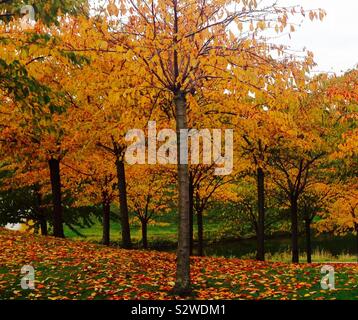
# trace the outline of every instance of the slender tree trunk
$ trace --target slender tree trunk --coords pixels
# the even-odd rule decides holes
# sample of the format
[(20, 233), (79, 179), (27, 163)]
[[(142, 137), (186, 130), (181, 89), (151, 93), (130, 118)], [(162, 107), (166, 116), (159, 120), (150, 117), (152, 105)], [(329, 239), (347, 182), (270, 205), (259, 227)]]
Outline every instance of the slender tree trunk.
[(36, 194), (37, 200), (37, 211), (38, 211), (40, 227), (41, 235), (46, 236), (48, 235), (47, 220), (45, 214), (44, 209), (42, 205), (42, 196), (40, 192), (40, 188), (37, 184), (37, 186), (35, 186), (34, 190)]
[(189, 175), (188, 164), (181, 163), (181, 159), (182, 151), (185, 152), (188, 150), (181, 150), (180, 136), (181, 130), (187, 129), (186, 102), (185, 94), (180, 91), (175, 95), (176, 117), (177, 140), (178, 156), (178, 173), (179, 195), (179, 205), (178, 203), (179, 211), (179, 228), (178, 241), (177, 260), (176, 279), (176, 283), (173, 291), (177, 294), (183, 296), (190, 294), (191, 290), (190, 285), (190, 229), (189, 206)]
[(53, 226), (54, 230), (53, 235), (56, 237), (64, 238), (63, 223), (63, 210), (61, 196), (62, 196), (61, 192), (60, 169), (60, 161), (53, 158), (49, 160), (50, 175), (51, 181), (52, 194), (53, 208)]
[(127, 201), (127, 197), (126, 182), (124, 162), (119, 159), (117, 159), (116, 163), (118, 182), (119, 193), (120, 207), (121, 225), (122, 233), (122, 246), (125, 248), (131, 248), (132, 246), (130, 232), (129, 218)]
[(258, 168), (257, 171), (257, 179), (258, 201), (258, 215), (257, 250), (257, 254), (256, 259), (260, 261), (264, 261), (265, 259), (265, 248), (264, 244), (265, 238), (265, 192), (264, 179), (265, 177), (262, 168)]
[(356, 249), (357, 261), (358, 263), (358, 231), (357, 229), (356, 236)]
[(190, 235), (190, 253), (191, 257), (193, 255), (194, 239), (194, 233), (193, 229), (194, 225), (194, 190), (193, 186), (192, 179), (190, 179), (189, 188), (189, 211)]
[(305, 219), (305, 227), (306, 243), (306, 247), (307, 263), (312, 263), (312, 254), (311, 237), (311, 222), (309, 218)]
[(47, 221), (45, 217), (46, 216), (42, 216), (40, 222), (41, 235), (46, 236), (48, 235)]
[(358, 263), (358, 223), (355, 223), (356, 237), (356, 249), (357, 261)]
[(147, 230), (147, 221), (143, 219), (141, 221), (142, 240), (143, 249), (148, 249), (148, 245)]
[(103, 207), (103, 232), (102, 243), (107, 246), (111, 245), (110, 244), (110, 204), (108, 201), (104, 201), (102, 205)]
[(203, 213), (201, 210), (197, 212), (197, 216), (198, 234), (198, 256), (203, 256), (204, 254), (203, 250), (204, 252), (203, 234)]
[(358, 263), (358, 231), (357, 229), (356, 236), (356, 249), (357, 261)]
[(292, 196), (291, 201), (291, 224), (292, 244), (292, 263), (298, 263), (299, 261), (298, 237), (298, 207), (297, 198)]

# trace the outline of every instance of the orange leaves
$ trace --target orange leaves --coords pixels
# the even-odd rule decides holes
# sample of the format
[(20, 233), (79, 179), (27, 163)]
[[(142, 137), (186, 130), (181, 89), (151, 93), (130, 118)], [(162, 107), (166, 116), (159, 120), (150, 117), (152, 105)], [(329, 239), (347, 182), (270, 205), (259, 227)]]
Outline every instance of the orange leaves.
[[(109, 299), (113, 300), (134, 299), (181, 299), (168, 295), (168, 291), (175, 285), (175, 254), (132, 250), (128, 251), (114, 248), (107, 248), (86, 243), (61, 240), (49, 237), (41, 237), (11, 232), (0, 228), (0, 296), (12, 299), (45, 299), (54, 300), (77, 299)], [(337, 298), (341, 292), (349, 288), (354, 298), (354, 279), (358, 272), (358, 266), (354, 264), (348, 265), (341, 264), (335, 265), (337, 292), (320, 291), (320, 265), (289, 265), (281, 263), (265, 263), (246, 260), (215, 258), (203, 258), (193, 257), (191, 275), (197, 299), (318, 299)], [(19, 289), (19, 271), (22, 265), (30, 262), (35, 267), (35, 291), (26, 291)], [(31, 249), (36, 250), (39, 260), (31, 262)], [(9, 246), (9, 241), (13, 241), (17, 244)]]
[(115, 3), (115, 0), (110, 0), (108, 6), (107, 5), (107, 10), (110, 16), (116, 16), (116, 18), (119, 14), (119, 10)]
[(326, 12), (322, 9), (320, 9), (316, 11), (309, 11), (309, 17), (311, 21), (315, 20), (316, 19), (320, 19), (318, 20), (322, 21), (326, 15)]
[(315, 18), (316, 17), (314, 12), (312, 11), (309, 12), (309, 17), (312, 22)]
[(337, 184), (334, 190), (336, 194), (332, 200), (332, 204), (327, 211), (322, 213), (321, 215), (324, 219), (316, 223), (316, 228), (320, 231), (334, 231), (338, 234), (345, 234), (348, 232), (358, 232), (358, 189), (357, 178), (353, 178), (349, 181), (344, 184)]
[(319, 19), (322, 21), (326, 15), (326, 12), (324, 10), (320, 9), (319, 12)]

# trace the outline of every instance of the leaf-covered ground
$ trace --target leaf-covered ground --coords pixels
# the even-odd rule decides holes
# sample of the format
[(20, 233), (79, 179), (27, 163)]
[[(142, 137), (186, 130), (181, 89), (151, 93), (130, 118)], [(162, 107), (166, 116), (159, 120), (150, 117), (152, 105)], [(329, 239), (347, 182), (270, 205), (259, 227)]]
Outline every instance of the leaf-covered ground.
[[(42, 237), (0, 229), (0, 299), (169, 299), (178, 298), (167, 294), (174, 284), (175, 270), (175, 254), (149, 251), (125, 250), (100, 246), (77, 241), (55, 239), (51, 237)], [(309, 265), (305, 264), (293, 265), (278, 263), (260, 263), (255, 261), (207, 257), (203, 258), (194, 257), (192, 261), (192, 280), (195, 291), (195, 299), (358, 299), (358, 264), (334, 264), (336, 290), (328, 291), (321, 289), (320, 280), (322, 276), (320, 272), (322, 265), (317, 264)], [(35, 290), (22, 290), (20, 286), (21, 276), (20, 270), (23, 265), (32, 265), (35, 269)]]

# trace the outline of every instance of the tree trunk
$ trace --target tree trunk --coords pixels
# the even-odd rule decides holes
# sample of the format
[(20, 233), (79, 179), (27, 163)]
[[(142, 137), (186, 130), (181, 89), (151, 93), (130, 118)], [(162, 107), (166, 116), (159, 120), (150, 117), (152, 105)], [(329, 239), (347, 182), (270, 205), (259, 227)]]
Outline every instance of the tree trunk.
[(63, 223), (63, 212), (61, 196), (61, 192), (60, 169), (60, 161), (53, 158), (49, 160), (50, 175), (52, 192), (53, 210), (53, 229), (54, 227), (53, 235), (56, 237), (64, 238)]
[(204, 255), (203, 251), (204, 247), (203, 240), (203, 213), (202, 211), (198, 211), (197, 214), (198, 236), (198, 256), (202, 256)]
[(356, 249), (357, 261), (358, 263), (358, 231), (357, 229), (356, 236)]
[(189, 188), (189, 211), (190, 235), (190, 256), (194, 255), (193, 254), (194, 240), (194, 233), (193, 229), (194, 225), (194, 191), (192, 179), (190, 179)]
[(178, 211), (179, 215), (179, 228), (178, 241), (177, 260), (176, 279), (176, 283), (173, 291), (177, 294), (183, 296), (190, 294), (191, 290), (190, 285), (190, 229), (189, 206), (189, 175), (188, 164), (181, 163), (181, 156), (182, 152), (181, 148), (180, 135), (182, 129), (187, 129), (186, 102), (185, 94), (181, 91), (176, 93), (174, 100), (176, 108), (176, 122), (178, 157), (178, 173), (179, 195)]
[(356, 237), (356, 249), (357, 261), (358, 263), (358, 223), (355, 223)]
[(358, 263), (358, 229), (356, 232), (356, 249), (357, 261)]
[(47, 221), (45, 217), (46, 216), (42, 216), (40, 222), (41, 235), (46, 236), (48, 235)]
[(143, 249), (148, 249), (148, 245), (147, 232), (147, 221), (143, 220), (141, 220), (141, 225), (142, 237), (142, 241)]
[(104, 201), (102, 205), (103, 207), (103, 234), (102, 241), (103, 245), (109, 246), (110, 244), (110, 204), (108, 201)]
[(298, 209), (297, 198), (292, 196), (291, 201), (291, 224), (292, 244), (292, 263), (298, 263), (299, 261), (298, 239)]
[(120, 206), (121, 225), (122, 235), (122, 246), (125, 248), (131, 248), (132, 246), (130, 233), (129, 218), (127, 201), (127, 197), (126, 182), (124, 162), (118, 158), (116, 163), (118, 182)]
[(37, 184), (37, 186), (35, 186), (34, 190), (36, 194), (37, 200), (37, 208), (39, 219), (40, 228), (41, 232), (41, 235), (46, 236), (48, 235), (47, 220), (45, 214), (44, 209), (42, 205), (42, 196), (40, 192), (40, 188)]
[(256, 259), (260, 261), (264, 261), (265, 259), (265, 249), (264, 245), (265, 237), (265, 198), (264, 173), (262, 169), (263, 168), (258, 168), (257, 171), (257, 179), (258, 201), (258, 212), (257, 247), (257, 254)]
[(311, 222), (309, 218), (305, 219), (305, 227), (306, 243), (306, 247), (307, 263), (311, 263), (312, 261), (312, 254), (311, 237)]

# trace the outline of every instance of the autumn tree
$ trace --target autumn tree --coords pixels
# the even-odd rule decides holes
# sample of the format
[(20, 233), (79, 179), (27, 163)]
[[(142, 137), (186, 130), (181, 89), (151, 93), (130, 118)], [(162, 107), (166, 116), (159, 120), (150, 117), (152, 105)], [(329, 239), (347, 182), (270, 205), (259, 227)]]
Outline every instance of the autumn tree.
[(90, 207), (98, 205), (102, 207), (102, 214), (100, 220), (102, 223), (102, 243), (108, 247), (110, 244), (110, 228), (111, 214), (111, 206), (118, 197), (118, 189), (116, 185), (116, 174), (110, 158), (106, 153), (90, 144), (81, 149), (77, 150), (67, 157), (63, 164), (65, 170), (63, 170), (64, 182), (64, 189), (71, 194), (75, 201), (72, 206), (79, 207)]
[(121, 39), (111, 40), (113, 36), (113, 23), (110, 19), (107, 7), (103, 16), (96, 16), (91, 19), (80, 19), (74, 20), (63, 31), (62, 38), (63, 46), (68, 53), (80, 53), (92, 62), (76, 76), (81, 80), (78, 84), (75, 100), (82, 110), (84, 119), (78, 129), (86, 136), (87, 143), (95, 146), (112, 157), (116, 173), (120, 211), (122, 238), (122, 245), (127, 248), (131, 247), (131, 241), (127, 192), (128, 178), (126, 172), (125, 154), (130, 141), (126, 141), (126, 136), (129, 131), (138, 128), (145, 129), (149, 120), (156, 120), (155, 111), (165, 102), (165, 95), (159, 90), (152, 90), (142, 85), (143, 79), (136, 76), (139, 71), (131, 66), (134, 62), (132, 53), (122, 49)]
[(336, 233), (334, 234), (342, 235), (346, 234), (350, 232), (356, 235), (356, 249), (358, 253), (358, 204), (357, 187), (356, 178), (351, 183), (341, 186), (339, 195), (337, 196), (337, 200), (333, 203), (329, 210), (321, 214), (324, 219), (317, 222), (316, 226), (319, 231), (330, 231)]
[(325, 100), (325, 105), (327, 113), (331, 116), (333, 125), (336, 135), (336, 140), (335, 147), (330, 156), (330, 169), (334, 178), (334, 188), (336, 195), (333, 199), (332, 205), (324, 212), (319, 213), (322, 219), (315, 224), (319, 231), (329, 231), (341, 234), (352, 232), (356, 234), (358, 253), (357, 208), (357, 140), (357, 127), (358, 97), (357, 93), (358, 83), (357, 79), (358, 70), (355, 68), (340, 76), (324, 77), (322, 84)]
[[(20, 168), (29, 161), (37, 159), (40, 168), (45, 162), (49, 169), (53, 202), (53, 216), (54, 236), (63, 237), (63, 210), (60, 171), (60, 161), (70, 149), (75, 147), (74, 141), (66, 133), (66, 128), (70, 128), (74, 114), (64, 111), (73, 105), (71, 97), (63, 89), (70, 78), (71, 70), (79, 68), (80, 62), (75, 56), (68, 56), (58, 47), (55, 38), (57, 28), (37, 25), (26, 34), (19, 28), (16, 21), (9, 27), (11, 31), (7, 35), (7, 45), (2, 48), (1, 55), (11, 64), (19, 65), (21, 72), (17, 77), (23, 73), (31, 86), (18, 86), (17, 81), (13, 84), (17, 90), (12, 90), (10, 86), (5, 87), (3, 91), (6, 96), (7, 102), (0, 107), (4, 108), (1, 127), (2, 131), (2, 147), (16, 162), (20, 163)], [(30, 34), (34, 39), (34, 43), (25, 47), (21, 46), (22, 41), (26, 41)], [(18, 87), (22, 92), (19, 99), (17, 92)], [(32, 92), (38, 92), (35, 96)], [(47, 32), (54, 37), (48, 36)]]
[(155, 222), (156, 217), (161, 214), (165, 214), (171, 209), (174, 197), (172, 186), (174, 182), (172, 176), (165, 173), (162, 167), (150, 166), (134, 166), (130, 168), (131, 178), (128, 189), (129, 199), (129, 206), (131, 210), (141, 223), (142, 245), (144, 249), (148, 249), (148, 226), (151, 222)]
[[(188, 130), (188, 120), (187, 116), (188, 108), (187, 102), (188, 94), (194, 94), (203, 87), (208, 86), (213, 82), (222, 81), (227, 84), (233, 73), (229, 66), (240, 70), (237, 74), (245, 71), (246, 64), (242, 65), (243, 57), (249, 56), (252, 49), (247, 32), (235, 35), (229, 31), (229, 26), (236, 26), (241, 31), (246, 24), (249, 34), (257, 34), (260, 29), (271, 28), (284, 29), (288, 24), (288, 15), (296, 12), (294, 8), (281, 8), (274, 4), (267, 6), (259, 6), (256, 1), (245, 1), (231, 5), (231, 1), (217, 1), (209, 3), (205, 1), (194, 2), (174, 0), (152, 2), (146, 1), (136, 2), (125, 0), (121, 0), (118, 10), (111, 11), (127, 17), (118, 23), (117, 29), (113, 25), (113, 31), (108, 37), (109, 42), (116, 42), (118, 46), (129, 52), (136, 62), (132, 65), (142, 80), (142, 86), (160, 89), (171, 94), (172, 103), (175, 107), (175, 115), (178, 140), (178, 159), (182, 157), (180, 138), (180, 130)], [(179, 211), (179, 232), (177, 270), (177, 279), (174, 291), (180, 294), (187, 294), (190, 290), (190, 271), (189, 254), (190, 250), (189, 223), (189, 175), (188, 164), (178, 161)], [(268, 49), (262, 47), (261, 55)], [(310, 14), (318, 17), (317, 12)], [(265, 19), (272, 22), (266, 24)], [(124, 40), (123, 35), (127, 36)]]
[[(285, 121), (286, 131), (282, 132), (277, 144), (271, 150), (272, 156), (270, 162), (273, 168), (274, 183), (286, 193), (290, 206), (291, 223), (292, 245), (292, 262), (297, 263), (299, 255), (298, 250), (299, 218), (298, 213), (298, 204), (301, 197), (307, 189), (314, 182), (313, 172), (317, 173), (321, 168), (326, 156), (332, 151), (331, 136), (334, 131), (328, 123), (322, 126), (322, 116), (325, 112), (323, 107), (319, 105), (315, 105), (316, 99), (308, 94), (306, 97), (299, 98), (290, 108), (290, 112), (285, 115), (286, 119)], [(296, 113), (299, 112), (300, 116)]]
[(192, 202), (193, 217), (194, 215), (197, 220), (197, 238), (198, 242), (197, 251), (198, 256), (204, 256), (204, 212), (209, 206), (213, 202), (219, 199), (223, 202), (230, 197), (230, 193), (228, 189), (223, 192), (223, 188), (232, 181), (232, 177), (222, 176), (215, 176), (213, 167), (207, 167), (198, 165), (190, 171), (190, 181), (192, 194), (189, 195)]
[(247, 175), (254, 175), (256, 182), (257, 213), (257, 260), (265, 260), (265, 223), (266, 199), (265, 180), (270, 177), (270, 161), (272, 157), (272, 151), (280, 140), (285, 136), (284, 127), (288, 113), (287, 104), (293, 101), (301, 89), (299, 80), (312, 65), (312, 57), (310, 53), (303, 60), (290, 60), (283, 51), (282, 54), (287, 57), (282, 60), (274, 60), (270, 57), (265, 58), (266, 63), (274, 64), (275, 69), (265, 68), (255, 60), (246, 62), (256, 66), (250, 73), (246, 70), (247, 76), (251, 73), (250, 88), (240, 90), (240, 83), (236, 83), (231, 87), (227, 96), (228, 101), (236, 107), (232, 114), (232, 122), (238, 134), (236, 138), (237, 152), (240, 161), (245, 160)]
[[(258, 243), (259, 223), (259, 213), (257, 209), (258, 204), (257, 199), (257, 182), (254, 175), (245, 175), (244, 177), (236, 179), (234, 183), (231, 184), (231, 192), (233, 195), (226, 204), (223, 209), (223, 218), (226, 222), (224, 225), (224, 232), (230, 234), (230, 236), (245, 238), (256, 237), (257, 244), (256, 259), (260, 244)], [(265, 186), (266, 201), (265, 230), (265, 238), (277, 232), (281, 231), (285, 221), (285, 214), (281, 208), (281, 204), (277, 197), (277, 191), (274, 184), (270, 179), (266, 179)]]
[(304, 228), (306, 243), (306, 247), (307, 263), (312, 263), (312, 254), (311, 233), (312, 225), (315, 218), (321, 214), (324, 214), (330, 207), (331, 202), (333, 202), (336, 196), (336, 192), (333, 184), (327, 184), (322, 182), (318, 182), (312, 184), (306, 191), (302, 196), (298, 203), (299, 208), (299, 212), (304, 223)]

